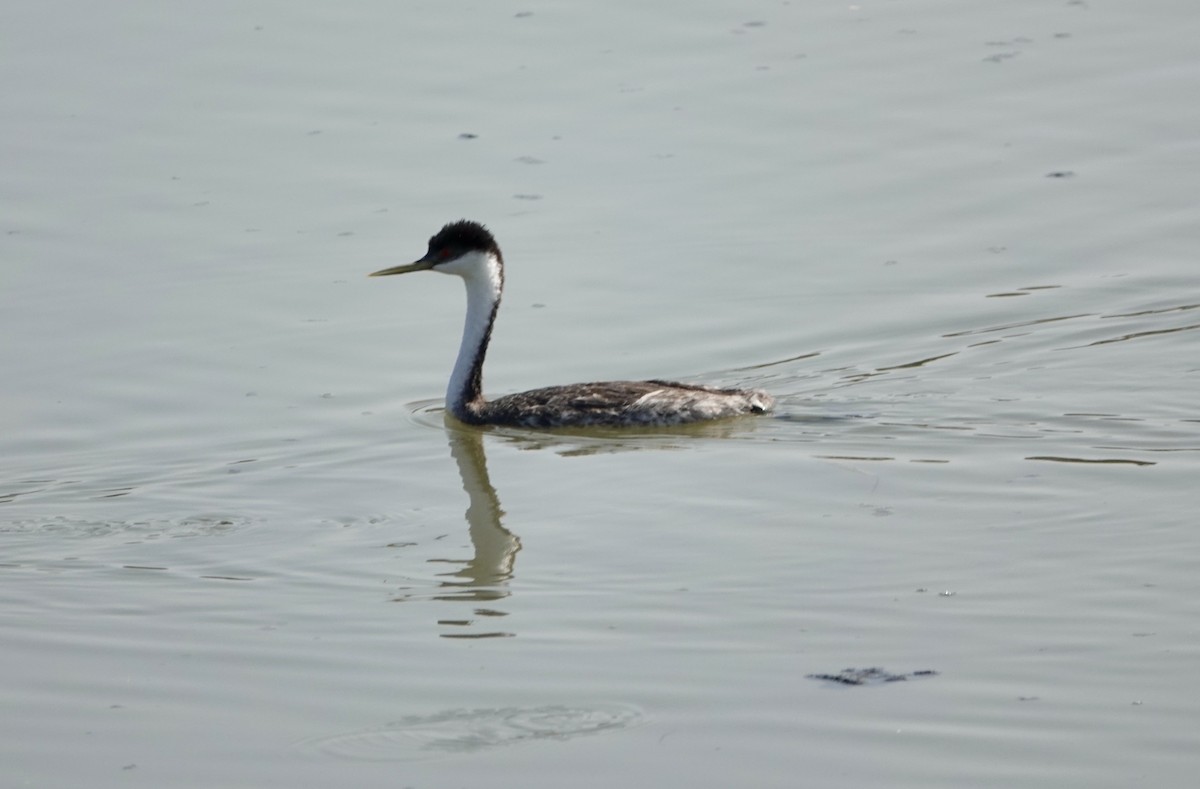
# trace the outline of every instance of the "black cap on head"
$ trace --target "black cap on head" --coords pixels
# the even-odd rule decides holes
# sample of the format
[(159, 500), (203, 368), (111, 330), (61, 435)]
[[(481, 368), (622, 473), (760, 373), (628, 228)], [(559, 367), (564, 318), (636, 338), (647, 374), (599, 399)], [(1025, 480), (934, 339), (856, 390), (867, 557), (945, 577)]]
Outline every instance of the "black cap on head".
[(477, 222), (463, 219), (446, 225), (429, 239), (427, 258), (449, 260), (471, 251), (490, 252), (500, 259), (501, 255), (496, 239), (485, 226)]

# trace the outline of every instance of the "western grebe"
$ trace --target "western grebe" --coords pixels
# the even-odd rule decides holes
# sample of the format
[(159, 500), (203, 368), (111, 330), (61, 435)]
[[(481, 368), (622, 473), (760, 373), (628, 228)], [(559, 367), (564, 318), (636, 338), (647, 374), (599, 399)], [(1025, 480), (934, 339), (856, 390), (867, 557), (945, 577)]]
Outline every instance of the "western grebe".
[(454, 417), (468, 424), (489, 424), (533, 427), (670, 425), (766, 412), (773, 407), (773, 397), (761, 390), (722, 389), (660, 380), (597, 382), (547, 387), (487, 400), (482, 394), (482, 368), (501, 299), (504, 279), (503, 257), (495, 238), (483, 225), (463, 219), (446, 225), (429, 240), (427, 253), (415, 262), (374, 272), (368, 276), (385, 276), (428, 270), (459, 276), (465, 281), (468, 308), (460, 348), (447, 389), (446, 407)]

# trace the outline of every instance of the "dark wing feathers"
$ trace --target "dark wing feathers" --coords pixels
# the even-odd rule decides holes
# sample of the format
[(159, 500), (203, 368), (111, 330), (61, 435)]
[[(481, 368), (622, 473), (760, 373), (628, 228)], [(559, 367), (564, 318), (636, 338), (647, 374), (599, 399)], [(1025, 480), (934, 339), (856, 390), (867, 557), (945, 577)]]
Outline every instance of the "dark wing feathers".
[[(710, 418), (763, 411), (752, 401), (751, 393), (735, 389), (723, 389), (662, 380), (595, 382), (542, 388), (505, 396), (485, 404), (487, 422), (535, 427), (637, 424), (655, 425), (674, 424)], [(729, 398), (722, 413), (712, 412), (713, 396)], [(642, 398), (659, 392), (663, 397)]]

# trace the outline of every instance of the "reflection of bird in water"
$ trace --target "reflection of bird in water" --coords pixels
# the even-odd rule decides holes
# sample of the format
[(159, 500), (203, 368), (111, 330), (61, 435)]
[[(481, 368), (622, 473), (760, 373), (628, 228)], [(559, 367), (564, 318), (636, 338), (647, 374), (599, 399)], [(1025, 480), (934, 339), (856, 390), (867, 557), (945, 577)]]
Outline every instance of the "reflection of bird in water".
[[(490, 483), (481, 435), (473, 430), (454, 429), (448, 424), (451, 453), (457, 463), (469, 504), (466, 512), (469, 534), (474, 550), (473, 558), (461, 563), (463, 568), (448, 576), (459, 580), (441, 582), (444, 587), (461, 589), (473, 600), (493, 600), (505, 597), (509, 594), (501, 587), (512, 577), (515, 557), (521, 546), (520, 540), (503, 526), (501, 520), (503, 515), (496, 491)], [(463, 599), (463, 595), (456, 595), (453, 599)]]
[(462, 277), (467, 288), (467, 312), (461, 345), (448, 386), (446, 403), (449, 413), (468, 424), (492, 424), (531, 427), (584, 426), (672, 425), (769, 411), (773, 405), (773, 397), (760, 390), (723, 389), (661, 380), (598, 382), (541, 388), (488, 401), (482, 394), (482, 367), (501, 298), (504, 275), (503, 257), (494, 236), (481, 224), (465, 220), (446, 225), (430, 239), (426, 255), (414, 262), (373, 272), (372, 277), (431, 270)]

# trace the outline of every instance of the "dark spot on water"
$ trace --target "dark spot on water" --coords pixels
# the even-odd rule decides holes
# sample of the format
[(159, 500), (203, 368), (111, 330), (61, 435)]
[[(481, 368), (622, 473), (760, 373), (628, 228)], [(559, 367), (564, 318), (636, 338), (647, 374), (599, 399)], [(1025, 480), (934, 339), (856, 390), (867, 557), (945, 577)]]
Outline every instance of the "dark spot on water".
[(935, 676), (939, 673), (933, 670), (920, 670), (902, 674), (891, 673), (879, 667), (871, 667), (863, 669), (848, 668), (836, 673), (808, 674), (808, 678), (823, 680), (851, 686), (874, 685), (895, 682), (906, 681), (911, 678), (919, 678)]
[(1059, 171), (1053, 171), (1046, 173), (1045, 177), (1050, 178), (1062, 179), (1075, 177), (1076, 173), (1074, 171), (1066, 170)]
[(470, 140), (477, 139), (478, 135), (474, 133), (464, 132), (458, 135), (458, 139)]

